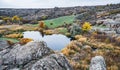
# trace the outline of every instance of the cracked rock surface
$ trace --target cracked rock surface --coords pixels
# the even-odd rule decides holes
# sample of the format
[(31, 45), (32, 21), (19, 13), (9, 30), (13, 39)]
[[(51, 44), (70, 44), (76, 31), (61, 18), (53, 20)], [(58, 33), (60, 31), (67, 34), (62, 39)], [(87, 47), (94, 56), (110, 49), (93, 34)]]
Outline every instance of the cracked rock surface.
[(38, 42), (32, 41), (34, 42), (30, 42), (25, 45), (15, 44), (17, 45), (12, 46), (12, 48), (5, 49), (1, 51), (0, 52), (0, 66), (1, 64), (0, 68), (4, 70), (73, 70), (69, 63), (68, 62), (66, 58), (63, 54), (59, 53), (54, 53), (52, 49), (48, 48), (45, 42)]

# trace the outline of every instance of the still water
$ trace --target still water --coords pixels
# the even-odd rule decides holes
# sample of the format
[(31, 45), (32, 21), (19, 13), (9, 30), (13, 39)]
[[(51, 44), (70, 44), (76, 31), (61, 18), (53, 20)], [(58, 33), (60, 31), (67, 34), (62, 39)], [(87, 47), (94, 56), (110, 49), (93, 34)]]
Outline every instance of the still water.
[(69, 45), (70, 39), (71, 38), (69, 38), (64, 35), (60, 34), (46, 35), (42, 36), (40, 32), (36, 31), (27, 31), (23, 33), (24, 38), (31, 38), (35, 41), (45, 41), (46, 42), (48, 47), (54, 50), (60, 50), (64, 48), (64, 46), (65, 48), (68, 43)]

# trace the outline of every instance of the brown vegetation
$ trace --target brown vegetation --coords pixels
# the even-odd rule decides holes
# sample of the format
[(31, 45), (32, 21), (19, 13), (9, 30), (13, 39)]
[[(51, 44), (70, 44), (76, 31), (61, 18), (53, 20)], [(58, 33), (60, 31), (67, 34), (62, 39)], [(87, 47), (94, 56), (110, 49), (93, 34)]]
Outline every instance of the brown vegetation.
[(23, 35), (19, 33), (20, 34), (13, 34), (5, 35), (5, 37), (10, 38), (22, 38), (23, 36)]
[[(68, 57), (70, 64), (73, 66), (74, 70), (88, 70), (89, 68), (91, 58), (97, 55), (100, 55), (104, 57), (106, 62), (107, 68), (107, 70), (120, 70), (120, 59), (119, 61), (120, 57), (120, 48), (119, 46), (115, 46), (109, 43), (99, 42), (95, 39), (87, 38), (81, 35), (78, 35), (74, 37), (78, 40), (75, 40), (71, 42), (70, 43), (67, 47), (62, 50), (61, 52)], [(85, 41), (78, 41), (84, 38), (86, 38)]]
[(23, 38), (21, 39), (20, 40), (20, 44), (24, 45), (25, 44), (29, 42), (33, 41), (33, 39), (27, 38)]

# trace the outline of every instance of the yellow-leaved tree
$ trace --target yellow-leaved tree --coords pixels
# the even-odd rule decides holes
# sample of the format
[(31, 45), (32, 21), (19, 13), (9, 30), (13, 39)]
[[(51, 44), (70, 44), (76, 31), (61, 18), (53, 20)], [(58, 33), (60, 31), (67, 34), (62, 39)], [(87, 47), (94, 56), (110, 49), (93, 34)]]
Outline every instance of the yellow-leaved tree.
[(86, 32), (87, 32), (92, 29), (92, 27), (90, 23), (89, 22), (85, 22), (82, 26), (82, 30)]
[(13, 22), (18, 23), (20, 22), (20, 18), (16, 15), (17, 16), (13, 16), (12, 19)]

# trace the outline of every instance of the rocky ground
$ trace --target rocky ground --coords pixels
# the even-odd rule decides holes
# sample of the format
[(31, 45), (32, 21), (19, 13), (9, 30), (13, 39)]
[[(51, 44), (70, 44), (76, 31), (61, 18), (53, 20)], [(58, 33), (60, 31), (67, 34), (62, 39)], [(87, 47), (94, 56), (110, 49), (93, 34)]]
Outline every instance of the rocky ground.
[(9, 45), (7, 41), (0, 41), (0, 50), (1, 48), (0, 55), (0, 70), (73, 70), (67, 59), (63, 54), (59, 53), (55, 53), (52, 49), (48, 48), (45, 42), (30, 42), (25, 45), (16, 44), (12, 46)]
[[(61, 51), (63, 53), (53, 51), (52, 49), (48, 48), (45, 42), (42, 42), (32, 41), (24, 45), (19, 44), (17, 43), (13, 45), (10, 45), (8, 41), (0, 41), (0, 70), (119, 70), (120, 62), (119, 60), (120, 56), (118, 55), (120, 55), (119, 51), (120, 49), (119, 47), (113, 48), (115, 47), (104, 47), (109, 45), (104, 44), (98, 46), (100, 47), (94, 47), (99, 45), (96, 44), (98, 43), (94, 44), (91, 40), (88, 44), (88, 40), (84, 37), (76, 36), (77, 40), (72, 41), (68, 46)], [(92, 46), (93, 44), (95, 45), (93, 46)]]
[[(89, 38), (79, 35), (77, 35), (76, 38), (78, 40), (75, 40), (71, 41), (71, 43), (61, 51), (69, 60), (70, 64), (72, 65), (74, 70), (89, 70), (89, 67), (91, 67), (90, 63), (94, 64), (93, 65), (92, 67), (95, 67), (95, 69), (94, 68), (90, 68), (90, 70), (116, 70), (120, 70), (120, 48), (119, 46), (115, 46), (110, 43), (106, 44), (105, 42), (99, 42), (98, 40), (88, 37)], [(101, 63), (99, 64), (99, 61), (101, 61), (103, 61), (103, 57), (105, 61), (106, 62), (102, 62), (103, 64), (102, 67), (98, 67), (101, 66)], [(103, 56), (102, 57), (102, 58), (100, 57), (100, 60), (98, 58), (98, 60), (93, 58), (93, 57), (97, 58), (95, 56)], [(98, 63), (98, 64), (99, 65), (95, 64)], [(106, 69), (104, 68), (105, 66), (106, 68)], [(93, 63), (92, 61), (93, 59)], [(96, 61), (97, 61), (98, 61), (97, 63)]]

